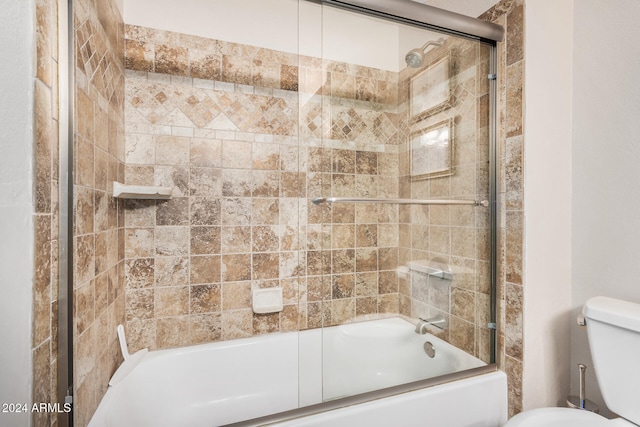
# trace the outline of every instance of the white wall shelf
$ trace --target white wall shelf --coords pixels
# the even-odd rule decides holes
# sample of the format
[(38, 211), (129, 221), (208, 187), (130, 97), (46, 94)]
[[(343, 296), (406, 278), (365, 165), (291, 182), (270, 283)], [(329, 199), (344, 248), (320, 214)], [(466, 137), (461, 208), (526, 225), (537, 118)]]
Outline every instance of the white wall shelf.
[(113, 197), (117, 198), (126, 199), (170, 199), (172, 194), (172, 187), (150, 186), (130, 185), (124, 184), (114, 181), (113, 184)]

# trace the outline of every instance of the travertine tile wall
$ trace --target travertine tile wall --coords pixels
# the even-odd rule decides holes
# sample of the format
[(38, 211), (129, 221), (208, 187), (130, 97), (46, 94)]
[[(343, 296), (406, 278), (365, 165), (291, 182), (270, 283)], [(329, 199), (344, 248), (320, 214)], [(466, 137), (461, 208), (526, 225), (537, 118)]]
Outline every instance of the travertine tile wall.
[(508, 375), (509, 401), (509, 415), (514, 415), (522, 410), (523, 324), (523, 287), (525, 283), (523, 272), (524, 224), (524, 202), (523, 198), (524, 178), (524, 124), (523, 120), (524, 88), (524, 22), (525, 4), (524, 0), (502, 0), (480, 18), (497, 23), (506, 28), (506, 36), (504, 41), (498, 44), (498, 147), (500, 160), (499, 171), (499, 226), (500, 230), (499, 243), (499, 259), (498, 290), (500, 306), (498, 364)]
[[(232, 227), (207, 225), (189, 226), (188, 249), (201, 265), (219, 257), (222, 280), (222, 257), (235, 260), (235, 253), (222, 254), (223, 228), (240, 230), (247, 244), (248, 234), (271, 237), (257, 240), (257, 262), (275, 263), (270, 241), (291, 249), (283, 260), (278, 251), (278, 278), (189, 285), (190, 343), (222, 337), (223, 290), (239, 289), (226, 303), (229, 336), (317, 326), (375, 312), (408, 311), (407, 297), (397, 300), (398, 283), (390, 275), (400, 259), (403, 263), (409, 256), (394, 238), (401, 213), (394, 209), (346, 205), (322, 210), (307, 205), (307, 198), (317, 195), (352, 195), (341, 191), (359, 188), (362, 195), (373, 194), (358, 182), (376, 182), (377, 194), (395, 194), (393, 181), (398, 175), (398, 147), (408, 131), (392, 106), (397, 100), (398, 79), (380, 72), (337, 63), (332, 70), (345, 84), (327, 85), (328, 65), (319, 73), (320, 60), (311, 58), (291, 59), (285, 54), (236, 45), (225, 55), (222, 47), (214, 51), (194, 45), (172, 46), (172, 42), (157, 47), (136, 34), (133, 26), (127, 46), (127, 68), (190, 77), (195, 88), (215, 79), (222, 92), (244, 93), (251, 84), (260, 95), (263, 87), (279, 93), (265, 95), (274, 99), (286, 99), (279, 90), (316, 94), (296, 101), (301, 125), (298, 136), (308, 141), (307, 149), (278, 133), (287, 128), (277, 121), (267, 122), (271, 132), (257, 133), (251, 142), (251, 164), (258, 171), (280, 171), (278, 193), (283, 182), (305, 194), (302, 198), (251, 197), (251, 210), (262, 215), (261, 223)], [(112, 3), (77, 1), (75, 29), (78, 43), (76, 143), (79, 161), (76, 171), (77, 258), (80, 262), (76, 277), (77, 400), (77, 425), (85, 425), (106, 388), (106, 382), (120, 358), (115, 341), (115, 324), (124, 322), (124, 222), (120, 203), (104, 197), (113, 178), (124, 179), (122, 67), (122, 22)], [(499, 45), (501, 192), (500, 365), (509, 375), (510, 415), (521, 410), (522, 332), (522, 207), (523, 0), (503, 0), (481, 17), (507, 27), (507, 39)], [(57, 6), (54, 0), (36, 1), (37, 65), (35, 84), (35, 260), (33, 360), (34, 379), (33, 402), (54, 401), (56, 385), (57, 213)], [(127, 289), (144, 288), (151, 273), (154, 287), (164, 284), (163, 270), (190, 280), (191, 272), (184, 268), (190, 257), (164, 253), (154, 239), (150, 264), (127, 261), (126, 268), (134, 279)], [(255, 319), (247, 311), (247, 287), (284, 285), (287, 305), (286, 314)], [(127, 180), (178, 182), (177, 188), (191, 197), (191, 176), (185, 181), (184, 169), (156, 164), (129, 168)], [(247, 155), (243, 133), (236, 132), (241, 138), (226, 141), (214, 134), (214, 143), (195, 143), (193, 155), (202, 159), (207, 151), (222, 161), (223, 152)], [(384, 133), (386, 146), (369, 149), (350, 132), (362, 129), (363, 123)], [(388, 106), (381, 115), (363, 121), (358, 109), (361, 100)], [(174, 291), (157, 293), (161, 314), (172, 317), (173, 304)], [(157, 215), (156, 206), (127, 206), (128, 214)], [(288, 271), (306, 263), (305, 274), (280, 279), (281, 265)], [(55, 418), (42, 413), (34, 414), (34, 425), (56, 424)], [(343, 233), (348, 241), (369, 241), (360, 249), (341, 249)], [(332, 102), (321, 96), (334, 93), (345, 106), (326, 109)], [(332, 258), (349, 272), (324, 276), (315, 273), (334, 272)], [(139, 333), (137, 345), (155, 344), (155, 328), (151, 338)], [(377, 254), (377, 268), (384, 271), (355, 271), (373, 266), (372, 252)], [(172, 222), (174, 208), (160, 215), (161, 221)], [(194, 164), (204, 174), (215, 171), (215, 166)], [(148, 74), (147, 81), (165, 83), (166, 77)], [(166, 243), (182, 230), (167, 228)], [(221, 169), (212, 184), (216, 192), (223, 174)], [(334, 145), (325, 135), (340, 135), (334, 139), (348, 144)], [(290, 227), (305, 231), (281, 234)], [(170, 331), (172, 322), (157, 322)], [(231, 269), (230, 277), (244, 273)], [(174, 130), (154, 130), (161, 135)], [(266, 184), (264, 191), (275, 191)], [(410, 212), (411, 217), (425, 214)]]
[[(57, 4), (55, 0), (40, 0), (36, 2), (35, 17), (35, 43), (36, 61), (34, 85), (34, 151), (33, 155), (35, 208), (34, 221), (34, 261), (32, 359), (33, 371), (32, 401), (36, 403), (44, 402), (52, 403), (57, 401), (57, 323), (58, 213), (58, 119), (57, 74), (58, 70), (57, 57)], [(33, 426), (43, 426), (56, 425), (56, 415), (43, 412), (33, 412), (31, 421)]]
[[(127, 25), (126, 124), (126, 179), (128, 183), (173, 186), (175, 197), (168, 201), (129, 201), (125, 217), (126, 231), (127, 327), (133, 349), (168, 347), (284, 330), (294, 330), (347, 322), (359, 316), (398, 312), (397, 255), (397, 209), (343, 205), (332, 207), (310, 205), (309, 198), (321, 196), (397, 197), (397, 147), (399, 140), (396, 74), (347, 64), (323, 63), (317, 59), (225, 42)], [(281, 285), (285, 296), (284, 312), (267, 315), (252, 314), (251, 289)]]
[(107, 388), (109, 379), (122, 360), (116, 337), (116, 326), (124, 321), (124, 215), (122, 202), (111, 197), (111, 182), (124, 179), (124, 114), (123, 99), (124, 91), (123, 22), (115, 3), (111, 1), (94, 2), (89, 0), (74, 1), (75, 65), (75, 93), (74, 142), (75, 146), (74, 199), (74, 380), (75, 395), (74, 408), (76, 426), (86, 426)]
[[(453, 282), (434, 284), (425, 275), (413, 273), (402, 279), (401, 312), (412, 317), (426, 318), (439, 314), (447, 319), (449, 327), (439, 335), (460, 348), (488, 362), (490, 358), (490, 332), (487, 326), (490, 314), (489, 239), (489, 209), (481, 206), (402, 206), (400, 213), (400, 231), (401, 263), (406, 266), (412, 261), (425, 261), (436, 260), (449, 265), (453, 272)], [(451, 175), (415, 181), (410, 175), (408, 142), (404, 144), (400, 159), (402, 197), (487, 200), (489, 184), (489, 82), (487, 78), (489, 65), (489, 48), (478, 43), (449, 37), (443, 46), (429, 51), (423, 66), (419, 69), (405, 68), (401, 73), (401, 102), (411, 131), (449, 119), (453, 120), (453, 153)], [(450, 57), (451, 106), (415, 123), (409, 116), (408, 102), (410, 81), (416, 75), (442, 58), (444, 54)]]
[[(327, 62), (322, 67), (323, 86), (316, 93), (322, 95), (303, 105), (301, 117), (301, 144), (310, 145), (308, 165), (308, 199), (319, 196), (379, 198), (394, 198), (398, 196), (398, 148), (406, 131), (397, 104), (398, 89), (397, 74), (348, 64)], [(309, 206), (307, 267), (308, 279), (307, 328), (332, 325), (349, 321), (398, 313), (398, 207), (394, 205), (338, 204), (329, 206)], [(308, 111), (322, 110), (327, 116), (323, 119), (330, 129), (307, 137), (304, 124), (313, 113)], [(314, 108), (314, 102), (323, 104)]]

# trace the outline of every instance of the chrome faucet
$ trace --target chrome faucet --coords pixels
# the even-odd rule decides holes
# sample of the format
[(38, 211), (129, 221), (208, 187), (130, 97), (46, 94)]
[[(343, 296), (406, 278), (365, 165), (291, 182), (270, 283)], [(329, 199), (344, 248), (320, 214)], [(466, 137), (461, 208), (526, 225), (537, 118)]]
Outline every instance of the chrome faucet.
[(443, 315), (439, 314), (430, 318), (426, 319), (419, 318), (419, 320), (416, 326), (415, 332), (421, 335), (428, 333), (427, 327), (432, 326), (436, 327), (442, 330), (446, 329), (448, 327), (448, 323), (446, 319)]

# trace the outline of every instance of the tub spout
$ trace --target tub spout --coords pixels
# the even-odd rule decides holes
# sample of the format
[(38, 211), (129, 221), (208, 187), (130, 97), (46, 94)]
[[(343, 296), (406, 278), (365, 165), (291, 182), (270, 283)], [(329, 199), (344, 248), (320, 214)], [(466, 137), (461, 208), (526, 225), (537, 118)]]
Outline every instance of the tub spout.
[(433, 326), (443, 330), (447, 328), (448, 324), (447, 320), (444, 316), (439, 314), (430, 318), (426, 319), (419, 318), (418, 322), (416, 326), (415, 332), (422, 335), (428, 333), (427, 326)]

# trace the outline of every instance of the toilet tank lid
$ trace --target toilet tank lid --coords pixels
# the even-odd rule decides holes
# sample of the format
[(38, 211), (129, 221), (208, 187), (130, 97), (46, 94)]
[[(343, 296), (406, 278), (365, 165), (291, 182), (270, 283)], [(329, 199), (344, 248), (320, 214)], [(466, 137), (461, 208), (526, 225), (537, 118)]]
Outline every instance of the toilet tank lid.
[(583, 308), (583, 314), (588, 319), (594, 320), (613, 325), (634, 331), (640, 331), (640, 304), (630, 302), (607, 297), (598, 296), (589, 299), (585, 304)]

